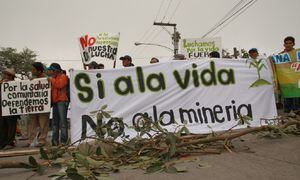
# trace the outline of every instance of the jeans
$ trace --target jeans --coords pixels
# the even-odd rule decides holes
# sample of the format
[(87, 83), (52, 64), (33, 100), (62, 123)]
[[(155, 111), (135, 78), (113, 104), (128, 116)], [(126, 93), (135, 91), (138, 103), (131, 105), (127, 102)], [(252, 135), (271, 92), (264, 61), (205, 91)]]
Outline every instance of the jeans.
[(59, 130), (61, 130), (60, 142), (63, 144), (67, 144), (68, 140), (68, 132), (67, 115), (67, 111), (68, 107), (67, 106), (68, 102), (58, 102), (53, 104), (53, 110), (52, 129), (52, 145), (58, 145), (59, 143)]
[(289, 113), (291, 111), (295, 111), (300, 109), (300, 98), (296, 97), (298, 98), (284, 98), (284, 111), (285, 113)]

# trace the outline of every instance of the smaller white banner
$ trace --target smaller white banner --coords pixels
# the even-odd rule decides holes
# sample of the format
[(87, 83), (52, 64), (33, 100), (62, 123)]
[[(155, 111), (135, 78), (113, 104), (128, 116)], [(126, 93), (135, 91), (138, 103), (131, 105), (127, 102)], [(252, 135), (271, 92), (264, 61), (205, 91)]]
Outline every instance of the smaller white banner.
[(83, 63), (87, 65), (91, 62), (94, 61), (98, 63), (102, 63), (111, 66), (116, 59), (117, 59), (117, 55), (119, 39), (119, 33), (95, 33), (91, 34), (87, 34), (79, 38), (80, 51), (83, 61)]
[(181, 42), (181, 53), (184, 54), (187, 59), (192, 59), (207, 58), (211, 52), (216, 51), (220, 53), (221, 56), (222, 52), (222, 49), (221, 38), (219, 37), (215, 38), (205, 38), (207, 39), (195, 38), (183, 39)]
[(50, 84), (46, 78), (38, 78), (40, 79), (17, 81), (11, 81), (2, 83), (1, 88), (1, 100), (2, 116), (19, 115), (24, 114), (28, 114), (43, 113), (50, 112), (51, 96), (51, 88)]

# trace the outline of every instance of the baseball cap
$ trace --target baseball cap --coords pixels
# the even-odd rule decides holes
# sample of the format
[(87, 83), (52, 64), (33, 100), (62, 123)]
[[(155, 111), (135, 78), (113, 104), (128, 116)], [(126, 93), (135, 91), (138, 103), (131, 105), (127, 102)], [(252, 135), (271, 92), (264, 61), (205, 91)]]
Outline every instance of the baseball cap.
[(130, 60), (131, 62), (132, 58), (128, 55), (126, 55), (122, 57), (121, 56), (120, 60)]
[(62, 71), (61, 66), (57, 63), (52, 63), (49, 68), (46, 69), (51, 70)]
[(250, 53), (255, 53), (256, 52), (257, 54), (258, 50), (256, 48), (252, 48), (247, 52)]

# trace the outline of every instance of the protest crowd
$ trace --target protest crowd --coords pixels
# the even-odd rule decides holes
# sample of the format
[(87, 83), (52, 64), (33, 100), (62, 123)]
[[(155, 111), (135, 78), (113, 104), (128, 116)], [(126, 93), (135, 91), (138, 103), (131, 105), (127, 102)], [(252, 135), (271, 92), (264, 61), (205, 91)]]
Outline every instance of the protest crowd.
[[(51, 102), (52, 114), (48, 112), (29, 114), (27, 120), (27, 132), (20, 132), (18, 121), (20, 119), (20, 115), (14, 115), (4, 116), (1, 111), (2, 109), (2, 100), (0, 95), (1, 102), (0, 117), (0, 149), (7, 149), (15, 147), (17, 142), (16, 139), (16, 135), (21, 137), (18, 139), (27, 140), (26, 147), (42, 147), (48, 145), (56, 146), (61, 145), (66, 145), (70, 143), (69, 132), (69, 128), (67, 114), (70, 101), (70, 80), (66, 73), (58, 63), (53, 63), (47, 68), (42, 62), (36, 62), (32, 64), (31, 76), (29, 80), (36, 80), (40, 78), (46, 78), (49, 84), (51, 84)], [(300, 98), (296, 97), (285, 98), (281, 98), (280, 85), (277, 80), (278, 76), (275, 61), (271, 56), (268, 60), (273, 71), (274, 91), (277, 96), (277, 101), (282, 102), (284, 111), (286, 113), (300, 109)], [(291, 57), (296, 56), (295, 41), (293, 37), (289, 36), (284, 39), (284, 50), (278, 54), (286, 53), (290, 54)], [(6, 82), (15, 81), (16, 73), (14, 67), (9, 67), (2, 72), (1, 81), (0, 79), (1, 88), (3, 88), (2, 84)], [(123, 67), (131, 67), (135, 66), (132, 57), (128, 55), (120, 57)], [(258, 49), (252, 48), (248, 51), (249, 57), (249, 61), (257, 62), (260, 58)], [(92, 60), (87, 66), (88, 70), (105, 69), (104, 64), (100, 64)], [(221, 58), (220, 52), (213, 51), (208, 55), (213, 61), (217, 61), (217, 58)], [(176, 54), (173, 59), (176, 60), (184, 60), (188, 59), (182, 54)], [(150, 59), (149, 64), (161, 63), (160, 59), (154, 57)], [(52, 132), (51, 139), (47, 137), (51, 129)]]

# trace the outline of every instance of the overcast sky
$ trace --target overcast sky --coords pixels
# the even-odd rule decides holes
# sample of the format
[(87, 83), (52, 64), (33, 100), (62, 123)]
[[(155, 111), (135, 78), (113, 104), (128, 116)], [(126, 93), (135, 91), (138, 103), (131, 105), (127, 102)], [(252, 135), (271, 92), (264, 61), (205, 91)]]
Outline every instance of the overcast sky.
[[(131, 55), (137, 65), (147, 64), (152, 56), (163, 57), (173, 56), (171, 51), (160, 47), (141, 46), (135, 47), (133, 42), (150, 42), (172, 47), (171, 39), (168, 33), (160, 27), (152, 25), (155, 20), (164, 22), (177, 23), (177, 28), (183, 38), (200, 38), (226, 14), (240, 0), (0, 0), (0, 46), (20, 49), (27, 47), (37, 52), (39, 61), (47, 63), (58, 62), (66, 69), (73, 67), (77, 69), (82, 69), (79, 50), (78, 38), (86, 33), (111, 32), (120, 32), (120, 38), (118, 56)], [(260, 52), (271, 54), (281, 51), (284, 37), (290, 35), (296, 37), (296, 47), (300, 41), (300, 15), (299, 11), (300, 0), (259, 0), (219, 32), (210, 34), (222, 38), (223, 48), (230, 49), (234, 47), (248, 49), (256, 46)], [(174, 11), (179, 3), (178, 10)]]

